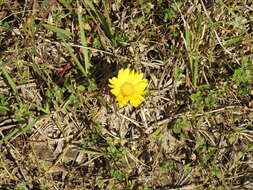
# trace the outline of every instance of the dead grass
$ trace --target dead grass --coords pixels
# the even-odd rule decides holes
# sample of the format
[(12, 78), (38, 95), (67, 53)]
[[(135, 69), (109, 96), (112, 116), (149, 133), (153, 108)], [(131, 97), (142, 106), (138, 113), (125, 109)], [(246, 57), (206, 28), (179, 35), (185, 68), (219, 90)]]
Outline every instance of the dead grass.
[[(245, 189), (253, 189), (253, 133), (252, 74), (253, 69), (252, 36), (253, 4), (249, 1), (206, 1), (168, 1), (164, 0), (148, 1), (143, 0), (131, 1), (92, 1), (86, 0), (72, 1), (58, 0), (36, 1), (16, 1), (1, 0), (0, 5), (0, 148), (0, 189), (86, 189), (95, 190), (110, 189), (153, 190), (228, 189), (238, 190)], [(149, 92), (144, 103), (136, 109), (129, 105), (119, 110), (108, 88), (108, 79), (116, 75), (118, 70), (127, 67), (144, 72), (149, 82)]]

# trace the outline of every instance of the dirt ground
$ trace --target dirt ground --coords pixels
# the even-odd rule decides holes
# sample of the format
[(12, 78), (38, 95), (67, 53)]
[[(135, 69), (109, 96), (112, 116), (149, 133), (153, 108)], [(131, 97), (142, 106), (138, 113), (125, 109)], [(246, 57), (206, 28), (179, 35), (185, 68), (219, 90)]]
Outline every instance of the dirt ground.
[[(124, 190), (200, 190), (204, 189), (227, 190), (253, 190), (253, 184), (253, 12), (253, 3), (249, 0), (134, 0), (0, 0), (0, 189), (35, 190)], [(129, 104), (120, 109), (109, 89), (108, 80), (116, 75), (121, 68), (127, 68), (143, 73), (148, 82), (147, 92), (141, 105), (135, 108)]]

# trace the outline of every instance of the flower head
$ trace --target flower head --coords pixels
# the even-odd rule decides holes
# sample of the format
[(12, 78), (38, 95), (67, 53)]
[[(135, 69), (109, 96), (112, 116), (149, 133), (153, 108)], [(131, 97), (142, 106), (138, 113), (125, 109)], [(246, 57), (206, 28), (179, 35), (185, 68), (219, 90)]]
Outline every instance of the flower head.
[(116, 96), (116, 100), (119, 104), (119, 107), (123, 107), (129, 101), (131, 105), (135, 107), (139, 106), (144, 99), (143, 95), (145, 94), (145, 88), (148, 86), (147, 79), (145, 79), (143, 73), (139, 73), (134, 71), (132, 71), (129, 69), (121, 69), (119, 72), (117, 77), (112, 77), (114, 78), (109, 79), (110, 84), (109, 85), (112, 89), (111, 88), (111, 93)]

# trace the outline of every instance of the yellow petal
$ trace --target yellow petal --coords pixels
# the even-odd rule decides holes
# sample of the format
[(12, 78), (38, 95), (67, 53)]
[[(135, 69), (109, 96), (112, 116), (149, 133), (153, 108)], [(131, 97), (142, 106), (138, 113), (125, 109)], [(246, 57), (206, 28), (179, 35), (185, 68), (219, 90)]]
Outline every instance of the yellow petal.
[(116, 86), (111, 84), (110, 84), (108, 85), (110, 88), (114, 88)]
[(115, 77), (111, 78), (113, 79), (109, 79), (109, 82), (112, 84), (118, 83), (117, 82), (118, 79)]
[(118, 79), (120, 80), (124, 79), (124, 80), (128, 77), (130, 70), (128, 69), (120, 69), (119, 73), (118, 74)]
[(128, 101), (128, 99), (126, 98), (122, 98), (124, 97), (120, 96), (115, 99), (118, 101), (119, 105), (119, 107), (122, 107), (126, 105)]
[(120, 93), (120, 89), (116, 88), (115, 88), (111, 90), (110, 90), (112, 94), (115, 94), (113, 95), (118, 96)]
[(125, 78), (123, 79), (129, 79), (130, 74), (130, 70), (129, 69), (125, 69), (123, 77)]
[(130, 104), (135, 107), (139, 106), (144, 99), (142, 96), (134, 96), (136, 97), (132, 97), (130, 100)]
[(135, 86), (136, 91), (144, 91), (145, 89), (148, 85), (147, 83), (139, 83), (139, 84)]
[(138, 75), (137, 73), (136, 80), (138, 80), (138, 81), (142, 80), (144, 75), (142, 74), (144, 73), (139, 73)]

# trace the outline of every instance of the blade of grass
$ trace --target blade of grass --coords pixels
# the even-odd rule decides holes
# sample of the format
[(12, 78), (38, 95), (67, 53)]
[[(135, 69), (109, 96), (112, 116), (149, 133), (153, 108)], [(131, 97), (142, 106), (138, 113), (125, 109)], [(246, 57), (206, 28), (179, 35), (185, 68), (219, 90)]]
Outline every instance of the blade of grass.
[(99, 12), (95, 7), (91, 1), (89, 0), (82, 0), (83, 4), (89, 7), (94, 13), (103, 27), (105, 31), (105, 32), (111, 40), (113, 37), (113, 35), (112, 34), (110, 25), (106, 22), (106, 20)]
[(81, 64), (76, 56), (73, 52), (74, 52), (71, 46), (66, 43), (66, 39), (70, 39), (72, 34), (68, 31), (51, 25), (47, 24), (43, 24), (44, 27), (49, 30), (58, 34), (60, 38), (64, 41), (64, 44), (68, 51), (70, 55), (82, 73), (85, 77), (87, 77), (87, 73), (85, 69), (82, 64)]
[(66, 109), (64, 108), (68, 107), (68, 105), (72, 103), (74, 99), (75, 101), (76, 98), (74, 94), (71, 94), (64, 103), (62, 107), (62, 108)]
[(6, 79), (8, 83), (12, 89), (15, 94), (17, 94), (17, 89), (16, 85), (9, 74), (3, 62), (1, 60), (0, 62), (1, 68), (3, 75)]
[(87, 150), (80, 150), (79, 152), (81, 153), (93, 155), (104, 156), (105, 156), (105, 154), (100, 152), (93, 151)]
[(192, 75), (193, 85), (195, 89), (197, 87), (198, 73), (199, 67), (198, 63), (198, 59), (195, 57), (192, 62), (193, 62), (192, 65)]
[(0, 113), (7, 113), (10, 109), (7, 107), (5, 106), (1, 106), (0, 104)]
[(81, 64), (76, 56), (73, 52), (73, 50), (69, 44), (65, 43), (64, 44), (68, 51), (70, 55), (78, 67), (82, 73), (84, 77), (87, 77), (88, 76), (86, 71), (85, 70), (85, 69), (82, 64)]
[[(194, 54), (192, 48), (193, 39), (194, 37), (188, 25), (186, 25), (185, 28), (185, 46), (187, 50), (188, 54), (188, 58), (190, 66), (191, 73), (192, 77), (192, 82), (195, 89), (197, 87), (198, 73), (198, 60)], [(194, 45), (196, 45), (195, 43)], [(196, 48), (195, 46), (194, 48)]]
[(199, 59), (195, 60), (196, 56), (194, 56), (196, 50), (193, 49), (195, 48), (197, 49), (195, 44), (194, 43), (194, 37), (195, 37), (188, 24), (185, 20), (180, 8), (180, 7), (175, 1), (175, 5), (178, 10), (179, 11), (184, 22), (185, 34), (183, 35), (185, 47), (187, 51), (188, 55), (188, 57), (191, 73), (192, 78), (192, 82), (195, 89), (197, 87), (198, 73), (199, 64), (198, 66), (198, 60)]
[(67, 40), (71, 39), (72, 35), (72, 33), (70, 31), (63, 29), (57, 27), (52, 25), (47, 24), (43, 24), (43, 25), (46, 29), (56, 33), (60, 36), (59, 37), (65, 40)]
[(17, 94), (17, 88), (15, 83), (12, 78), (9, 74), (3, 62), (1, 60), (0, 62), (1, 68), (3, 75), (6, 79), (11, 88), (15, 94), (16, 96)]
[[(82, 14), (82, 8), (80, 5), (77, 11), (78, 17), (79, 26), (80, 30), (80, 35), (79, 33), (80, 37), (82, 46), (87, 47), (87, 42), (84, 29), (83, 30)], [(84, 60), (85, 68), (86, 73), (88, 73), (89, 69), (91, 66), (90, 61), (89, 63), (89, 58), (88, 49), (86, 48), (82, 48), (82, 52)]]
[(33, 71), (50, 86), (54, 85), (53, 84), (53, 83), (50, 77), (49, 77), (45, 74), (46, 73), (42, 71), (44, 70), (40, 68), (39, 65), (34, 57), (32, 57), (33, 62), (32, 64), (28, 63), (26, 64), (27, 66), (32, 67)]

